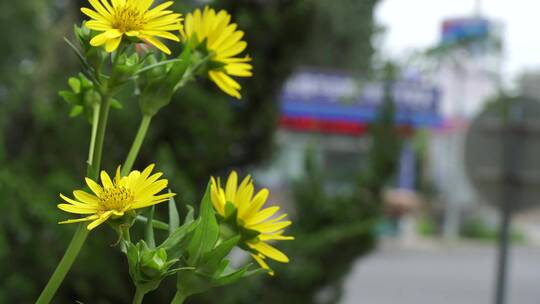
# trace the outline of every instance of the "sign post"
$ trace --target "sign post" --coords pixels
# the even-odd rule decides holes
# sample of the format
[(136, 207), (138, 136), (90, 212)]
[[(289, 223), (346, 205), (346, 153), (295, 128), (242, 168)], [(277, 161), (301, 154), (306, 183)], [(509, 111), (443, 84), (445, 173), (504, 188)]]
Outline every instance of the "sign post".
[(540, 199), (540, 162), (537, 158), (540, 153), (540, 123), (537, 118), (540, 113), (540, 104), (534, 101), (515, 98), (506, 98), (498, 101), (488, 106), (487, 110), (474, 120), (467, 134), (465, 148), (465, 162), (467, 174), (472, 183), (484, 200), (498, 208), (500, 213), (499, 248), (497, 264), (497, 274), (494, 304), (504, 304), (506, 296), (506, 283), (510, 242), (510, 231), (511, 219), (513, 212), (527, 208)]

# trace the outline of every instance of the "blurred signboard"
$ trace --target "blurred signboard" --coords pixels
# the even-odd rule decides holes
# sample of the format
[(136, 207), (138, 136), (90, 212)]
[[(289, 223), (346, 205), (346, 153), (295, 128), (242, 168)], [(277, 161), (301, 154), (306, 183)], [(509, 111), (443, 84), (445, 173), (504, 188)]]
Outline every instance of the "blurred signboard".
[[(383, 83), (377, 82), (360, 82), (351, 75), (343, 72), (334, 72), (312, 69), (302, 69), (291, 76), (284, 86), (280, 100), (282, 123), (285, 127), (305, 124), (324, 128), (325, 125), (331, 129), (325, 131), (351, 133), (360, 132), (365, 129), (365, 125), (373, 121), (377, 118), (379, 106), (383, 103), (384, 92)], [(396, 108), (396, 124), (417, 127), (436, 127), (442, 122), (438, 112), (439, 102), (439, 92), (436, 87), (416, 81), (407, 81), (403, 80), (395, 83), (392, 89), (392, 93)]]
[(491, 31), (490, 21), (486, 19), (465, 17), (466, 18), (456, 18), (445, 20), (442, 25), (442, 44), (456, 44), (468, 41), (486, 39), (490, 37)]

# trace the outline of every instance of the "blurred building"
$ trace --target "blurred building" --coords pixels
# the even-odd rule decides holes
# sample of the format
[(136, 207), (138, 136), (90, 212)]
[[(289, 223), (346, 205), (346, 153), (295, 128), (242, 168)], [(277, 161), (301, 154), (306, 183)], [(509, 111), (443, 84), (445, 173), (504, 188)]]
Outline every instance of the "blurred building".
[(483, 209), (465, 174), (464, 161), (464, 145), (466, 132), (470, 122), (482, 109), (488, 99), (495, 96), (500, 88), (500, 74), (502, 59), (501, 53), (500, 24), (484, 18), (477, 17), (448, 19), (442, 23), (441, 32), (441, 40), (438, 46), (437, 68), (433, 71), (433, 76), (441, 89), (441, 113), (444, 121), (440, 129), (432, 133), (429, 146), (429, 168), (430, 175), (439, 194), (439, 201), (442, 202), (443, 230), (446, 237), (452, 238), (457, 236), (462, 219), (462, 213), (472, 214)]
[[(274, 160), (257, 174), (259, 179), (263, 178), (266, 184), (285, 193), (291, 181), (299, 179), (305, 173), (305, 159), (310, 152), (329, 180), (326, 185), (328, 192), (347, 193), (352, 190), (354, 178), (367, 167), (367, 156), (370, 146), (370, 138), (366, 134), (369, 124), (377, 119), (380, 107), (383, 102), (385, 92), (383, 83), (357, 79), (347, 72), (334, 70), (311, 68), (303, 68), (296, 71), (285, 84), (280, 99), (280, 127), (276, 135), (277, 151)], [(397, 127), (411, 131), (420, 128), (434, 128), (440, 125), (441, 119), (439, 112), (439, 90), (432, 84), (415, 79), (402, 79), (392, 84), (391, 95), (396, 108), (395, 119)], [(411, 145), (405, 144), (401, 159), (400, 172), (396, 177), (396, 186), (412, 191), (414, 187), (415, 174), (414, 170), (416, 161)]]

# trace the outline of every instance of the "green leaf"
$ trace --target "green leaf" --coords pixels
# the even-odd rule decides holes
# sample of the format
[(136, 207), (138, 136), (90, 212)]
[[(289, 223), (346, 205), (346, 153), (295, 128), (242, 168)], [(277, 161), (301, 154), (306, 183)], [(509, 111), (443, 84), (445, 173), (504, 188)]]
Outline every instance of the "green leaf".
[[(153, 227), (157, 229), (163, 230), (167, 230), (168, 232), (168, 224), (164, 222), (157, 220), (153, 219), (155, 220), (149, 221), (151, 222)], [(137, 215), (135, 219), (138, 221), (145, 223), (147, 223), (149, 222), (147, 218), (145, 216)]]
[(81, 83), (79, 79), (74, 77), (70, 77), (68, 80), (68, 83), (74, 93), (80, 93), (81, 89)]
[(225, 241), (220, 244), (215, 248), (205, 254), (202, 260), (203, 265), (203, 270), (209, 273), (215, 273), (217, 269), (218, 269), (220, 265), (222, 260), (227, 256), (240, 239), (239, 235)]
[(148, 216), (148, 220), (145, 226), (145, 238), (147, 245), (148, 243), (149, 248), (155, 248), (155, 239), (153, 227), (152, 222), (155, 209), (155, 205), (151, 205), (153, 206), (149, 209)]
[(91, 71), (92, 69), (88, 63), (85, 58), (80, 52), (78, 48), (68, 39), (65, 37), (64, 36), (64, 40), (68, 45), (74, 52), (76, 54), (82, 65), (87, 71)]
[(64, 91), (60, 91), (59, 94), (66, 102), (72, 105), (79, 105), (80, 103), (80, 95), (70, 91), (68, 91), (62, 90)]
[(233, 272), (215, 279), (215, 285), (217, 286), (228, 285), (234, 283), (245, 276), (249, 269), (252, 265), (248, 264), (243, 267)]
[(191, 240), (193, 235), (193, 231), (199, 226), (200, 221), (195, 221), (184, 225), (176, 229), (158, 248), (164, 248), (167, 252), (170, 259), (174, 259), (180, 257), (184, 252), (187, 245)]
[(73, 107), (72, 108), (70, 112), (68, 116), (72, 118), (77, 116), (83, 112), (84, 108), (81, 106), (77, 105)]
[[(179, 216), (174, 197), (170, 197), (169, 200), (168, 204), (169, 214), (169, 235), (171, 235), (179, 226)], [(169, 189), (168, 193), (171, 193), (170, 189)]]
[(79, 73), (79, 78), (81, 86), (81, 89), (84, 90), (92, 89), (93, 88), (93, 84), (83, 73)]
[(236, 220), (237, 209), (235, 205), (231, 202), (227, 201), (225, 207), (225, 218), (229, 218), (230, 217), (233, 215), (234, 220)]
[(214, 248), (219, 236), (219, 228), (215, 214), (212, 205), (210, 195), (210, 183), (208, 183), (205, 194), (201, 202), (199, 218), (200, 223), (194, 233), (193, 239), (188, 246), (188, 251), (189, 255), (188, 262), (189, 265), (197, 265), (204, 254), (205, 254)]
[(137, 247), (133, 244), (130, 242), (128, 242), (127, 245), (127, 251), (126, 253), (127, 257), (129, 266), (130, 264), (130, 269), (136, 266), (139, 260), (139, 251)]
[(190, 223), (194, 221), (194, 209), (191, 205), (187, 205), (186, 203), (186, 209), (187, 207), (188, 211), (186, 215), (184, 220), (184, 224)]
[(192, 52), (191, 48), (186, 46), (183, 51), (178, 60), (180, 61), (174, 62), (170, 70), (167, 78), (167, 82), (174, 88), (181, 80), (192, 62), (191, 58)]
[(113, 98), (111, 100), (111, 107), (117, 109), (121, 109), (119, 110), (123, 109), (123, 106), (117, 99)]

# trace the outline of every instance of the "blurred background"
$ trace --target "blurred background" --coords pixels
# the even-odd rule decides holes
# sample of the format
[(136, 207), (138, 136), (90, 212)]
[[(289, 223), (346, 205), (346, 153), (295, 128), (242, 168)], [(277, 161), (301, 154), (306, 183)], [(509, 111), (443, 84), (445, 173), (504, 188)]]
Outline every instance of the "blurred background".
[[(135, 167), (155, 162), (169, 179), (182, 204), (197, 204), (210, 174), (224, 176), (232, 169), (253, 174), (257, 185), (271, 188), (271, 202), (289, 210), (294, 223), (289, 233), (297, 239), (281, 247), (292, 259), (288, 265), (275, 265), (276, 277), (258, 277), (190, 299), (189, 303), (286, 303), (362, 303), (371, 304), (492, 303), (495, 285), (499, 198), (511, 204), (513, 213), (507, 303), (537, 304), (540, 297), (540, 209), (534, 207), (540, 190), (536, 158), (540, 129), (534, 119), (540, 94), (540, 40), (534, 34), (540, 23), (537, 14), (540, 5), (528, 0), (443, 1), (417, 0), (272, 0), (202, 1), (176, 1), (175, 9), (184, 13), (207, 4), (228, 10), (246, 34), (256, 76), (243, 82), (243, 101), (232, 101), (204, 79), (177, 95), (167, 110), (157, 114)], [(29, 0), (0, 2), (0, 28), (4, 29), (0, 57), (0, 279), (0, 303), (33, 303), (67, 246), (75, 227), (55, 225), (66, 216), (56, 208), (59, 193), (78, 187), (84, 173), (89, 129), (86, 120), (68, 118), (69, 108), (56, 93), (67, 86), (67, 78), (79, 71), (77, 60), (62, 38), (72, 38), (72, 25), (82, 21), (81, 6), (88, 6), (85, 0)], [(133, 293), (124, 256), (111, 245), (117, 241), (110, 228), (93, 232), (53, 303), (129, 303)], [(137, 128), (140, 113), (135, 100), (123, 100), (124, 109), (113, 111), (104, 153), (104, 169), (111, 170), (122, 161)], [(507, 109), (506, 104), (521, 110), (512, 111), (518, 142), (505, 142), (511, 161), (499, 154), (499, 132), (482, 133), (482, 126), (492, 123), (476, 123), (480, 113)], [(147, 296), (147, 303), (168, 303), (174, 294), (174, 279), (164, 282), (165, 287)], [(503, 176), (517, 176), (508, 190)]]

